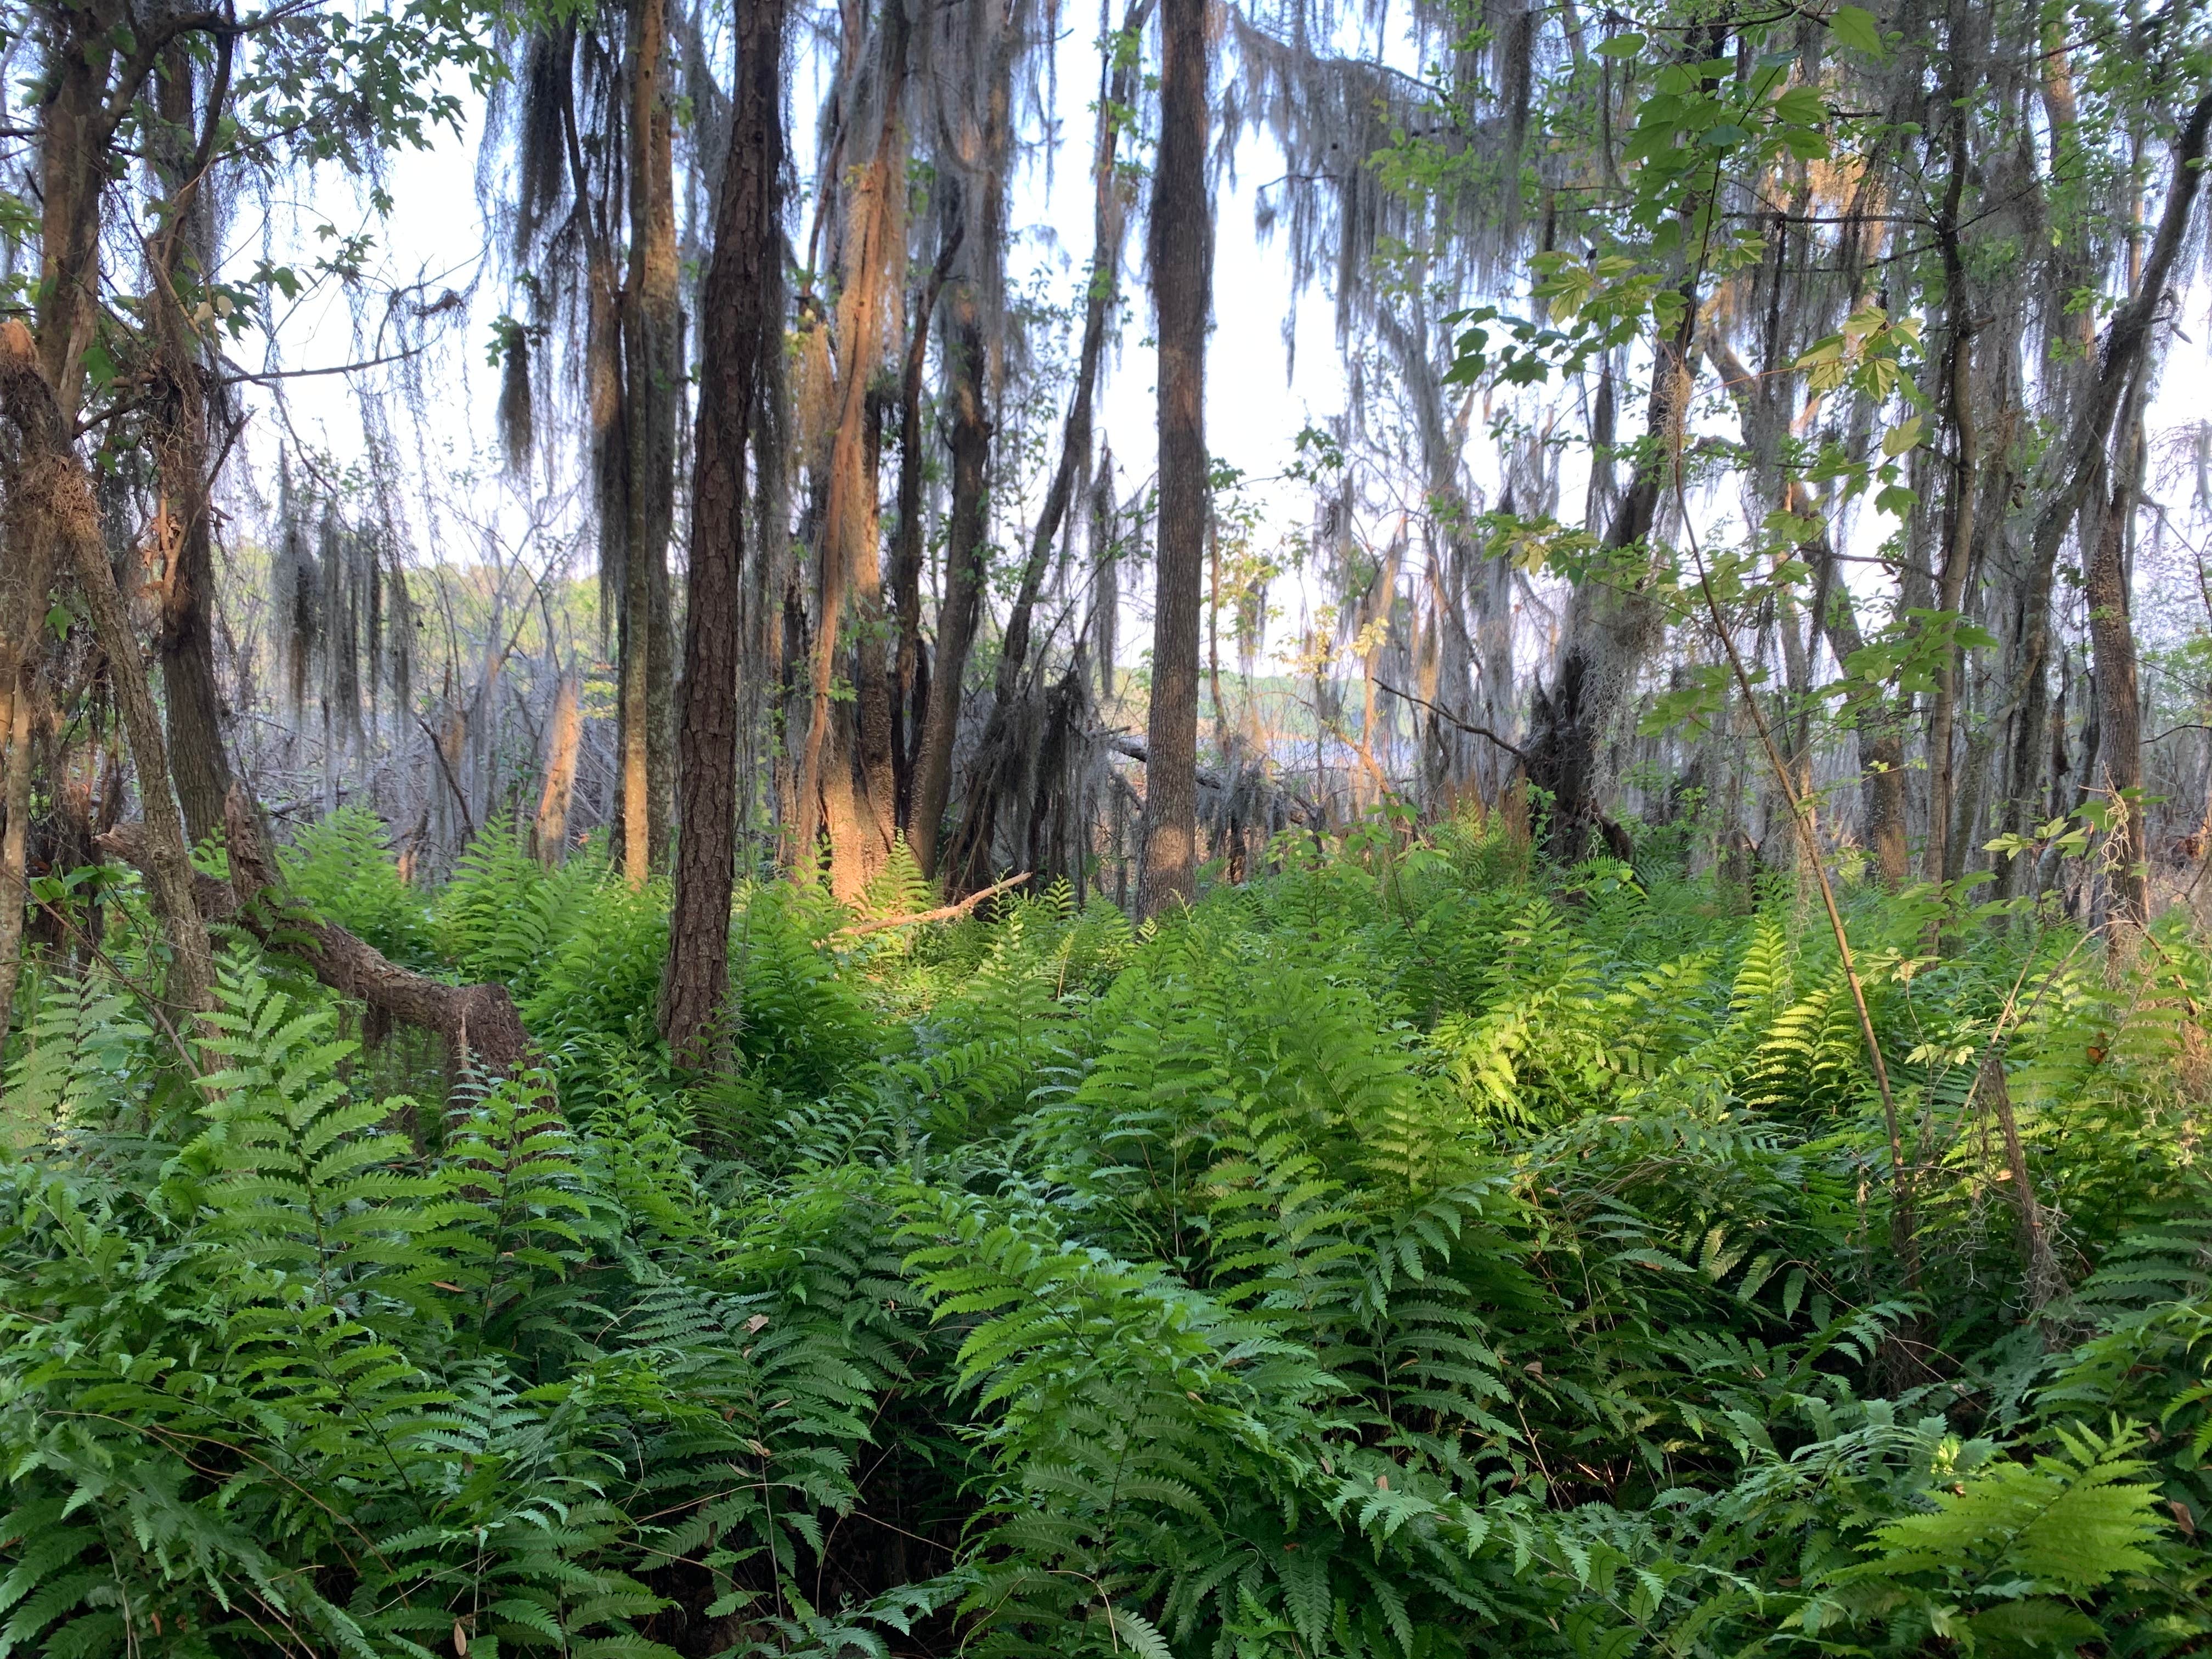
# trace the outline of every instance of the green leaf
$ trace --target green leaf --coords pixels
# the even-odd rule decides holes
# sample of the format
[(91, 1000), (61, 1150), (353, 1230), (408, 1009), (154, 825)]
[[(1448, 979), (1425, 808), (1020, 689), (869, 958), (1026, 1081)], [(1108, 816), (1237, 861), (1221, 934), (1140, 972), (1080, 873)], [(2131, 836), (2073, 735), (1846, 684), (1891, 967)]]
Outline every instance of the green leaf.
[(1595, 49), (1599, 56), (1618, 59), (1632, 58), (1643, 51), (1646, 44), (1646, 37), (1639, 33), (1630, 32), (1614, 36), (1601, 43)]
[(1826, 122), (1827, 108), (1818, 90), (1811, 86), (1801, 85), (1787, 88), (1776, 100), (1772, 109), (1778, 120), (1802, 126), (1817, 126)]
[(1845, 4), (1838, 8), (1828, 19), (1830, 27), (1838, 42), (1877, 59), (1883, 58), (1886, 52), (1878, 21), (1870, 12), (1858, 6)]

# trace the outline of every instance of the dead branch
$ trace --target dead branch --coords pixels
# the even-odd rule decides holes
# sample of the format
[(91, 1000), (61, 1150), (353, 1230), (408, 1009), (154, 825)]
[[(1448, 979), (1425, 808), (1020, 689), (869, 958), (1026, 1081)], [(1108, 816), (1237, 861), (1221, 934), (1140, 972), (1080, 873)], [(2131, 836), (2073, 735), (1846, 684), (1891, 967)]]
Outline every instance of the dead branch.
[(955, 902), (930, 910), (851, 924), (830, 935), (834, 939), (855, 938), (895, 928), (963, 918), (986, 901), (1031, 879), (1031, 872), (1023, 872)]

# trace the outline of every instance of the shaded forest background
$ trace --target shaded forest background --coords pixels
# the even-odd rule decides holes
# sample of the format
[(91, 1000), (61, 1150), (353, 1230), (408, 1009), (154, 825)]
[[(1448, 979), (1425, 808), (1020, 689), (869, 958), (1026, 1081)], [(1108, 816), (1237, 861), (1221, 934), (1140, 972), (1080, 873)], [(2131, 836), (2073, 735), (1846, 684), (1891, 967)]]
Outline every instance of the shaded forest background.
[[(2212, 427), (2202, 405), (2212, 25), (2199, 1), (1324, 4), (1136, 0), (1080, 16), (1041, 0), (604, 2), (13, 0), (0, 18), (0, 1654), (1109, 1655), (1158, 1659), (1419, 1659), (1465, 1653), (2178, 1656), (2206, 1649), (2212, 1253), (2202, 1156), (2212, 990)], [(1283, 274), (1285, 355), (1324, 316), (1330, 402), (1290, 433), (1271, 376), (1216, 345), (1257, 260)], [(476, 216), (396, 187), (403, 155), (442, 166), (470, 150)]]

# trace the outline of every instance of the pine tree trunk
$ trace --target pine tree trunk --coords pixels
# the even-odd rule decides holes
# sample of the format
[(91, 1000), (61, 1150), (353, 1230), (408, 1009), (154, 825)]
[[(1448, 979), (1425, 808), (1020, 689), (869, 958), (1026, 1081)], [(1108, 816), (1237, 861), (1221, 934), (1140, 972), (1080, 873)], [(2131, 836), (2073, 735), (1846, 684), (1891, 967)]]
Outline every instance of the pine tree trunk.
[[(685, 1063), (701, 1068), (720, 1064), (726, 1054), (729, 927), (734, 876), (740, 613), (748, 433), (765, 357), (782, 349), (783, 239), (780, 192), (784, 153), (781, 97), (784, 0), (741, 0), (737, 14), (738, 64), (729, 143), (702, 307), (701, 374), (692, 505), (691, 577), (678, 734), (678, 835), (670, 950), (661, 1011), (662, 1030), (672, 1051)], [(763, 542), (779, 528), (763, 524)]]
[(1205, 334), (1210, 299), (1211, 208), (1205, 173), (1208, 127), (1206, 0), (1163, 0), (1162, 11), (1161, 131), (1151, 213), (1150, 259), (1158, 347), (1158, 403), (1159, 484), (1153, 659), (1148, 726), (1140, 913), (1153, 915), (1195, 896), (1197, 717), (1200, 609), (1209, 488), (1204, 422)]
[[(635, 0), (630, 9), (629, 110), (629, 263), (624, 313), (623, 438), (625, 465), (624, 607), (633, 640), (623, 669), (625, 811), (642, 808), (646, 868), (665, 858), (671, 785), (666, 728), (671, 679), (667, 550), (672, 525), (678, 402), (681, 390), (679, 277), (673, 195), (672, 110), (665, 82), (668, 27), (665, 0)], [(632, 800), (632, 789), (642, 772), (641, 799)]]

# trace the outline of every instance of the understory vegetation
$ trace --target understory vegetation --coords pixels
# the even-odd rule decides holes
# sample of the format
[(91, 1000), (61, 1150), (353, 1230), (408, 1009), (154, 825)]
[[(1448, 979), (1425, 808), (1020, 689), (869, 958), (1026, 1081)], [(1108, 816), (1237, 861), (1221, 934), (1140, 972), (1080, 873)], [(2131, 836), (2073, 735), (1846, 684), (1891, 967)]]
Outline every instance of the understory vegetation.
[[(1868, 888), (1840, 896), (1893, 1097), (1895, 1147), (1833, 933), (1785, 874), (1759, 890), (1606, 860), (1559, 871), (1502, 830), (1377, 818), (1339, 837), (1285, 836), (1273, 873), (1144, 925), (1059, 889), (948, 924), (863, 930), (823, 892), (775, 881), (740, 895), (730, 951), (739, 1063), (708, 1082), (672, 1068), (654, 1024), (668, 899), (586, 855), (546, 871), (508, 829), (480, 834), (449, 884), (427, 898), (402, 880), (373, 818), (344, 811), (305, 832), (288, 857), (294, 896), (407, 964), (512, 988), (540, 1063), (489, 1083), (390, 1035), (243, 933), (222, 934), (213, 1009), (180, 1030), (133, 987), (160, 934), (132, 892), (109, 892), (108, 951), (79, 971), (34, 970), (9, 1050), (0, 1194), (0, 1652), (27, 1655), (936, 1654), (1425, 1659), (1458, 1654), (2181, 1654), (2205, 1648), (2212, 1495), (2212, 1207), (2200, 1154), (2212, 961), (2176, 911), (2122, 964), (2067, 925)], [(896, 859), (862, 915), (908, 914), (928, 893)]]

